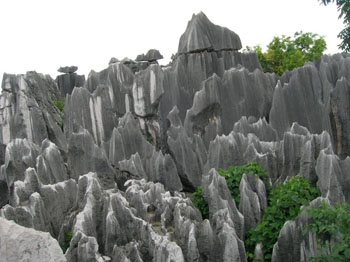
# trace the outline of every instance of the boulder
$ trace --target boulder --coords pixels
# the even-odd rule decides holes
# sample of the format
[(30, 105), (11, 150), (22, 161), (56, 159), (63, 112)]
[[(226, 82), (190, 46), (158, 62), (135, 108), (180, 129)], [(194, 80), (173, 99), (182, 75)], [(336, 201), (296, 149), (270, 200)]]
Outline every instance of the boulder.
[(0, 251), (2, 259), (7, 262), (25, 262), (23, 261), (38, 262), (67, 262), (58, 243), (49, 233), (37, 231), (33, 229), (23, 227), (18, 225), (12, 221), (0, 218)]
[(78, 67), (76, 66), (66, 66), (64, 67), (60, 67), (57, 71), (61, 73), (67, 73), (65, 74), (74, 73), (78, 70)]
[(150, 49), (146, 54), (146, 55), (144, 54), (138, 55), (135, 61), (140, 62), (144, 61), (147, 62), (153, 62), (163, 58), (164, 57), (160, 54), (159, 50), (154, 49)]

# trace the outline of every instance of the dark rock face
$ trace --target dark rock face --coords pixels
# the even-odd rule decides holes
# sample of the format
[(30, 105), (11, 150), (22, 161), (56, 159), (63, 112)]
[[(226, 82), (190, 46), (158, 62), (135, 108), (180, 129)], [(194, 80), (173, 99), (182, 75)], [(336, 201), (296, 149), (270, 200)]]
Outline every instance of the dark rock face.
[[(167, 67), (159, 66), (157, 60), (163, 58), (158, 50), (153, 49), (135, 59), (111, 60), (108, 67), (100, 72), (91, 72), (87, 79), (76, 74), (77, 67), (60, 68), (61, 75), (56, 79), (33, 72), (22, 75), (4, 75), (0, 100), (0, 218), (0, 249), (14, 235), (29, 234), (31, 238), (23, 239), (24, 246), (29, 247), (44, 236), (37, 231), (49, 232), (66, 251), (64, 258), (57, 250), (57, 243), (47, 238), (50, 244), (35, 261), (50, 261), (45, 254), (55, 253), (58, 261), (78, 262), (83, 261), (198, 261), (202, 262), (223, 261), (247, 261), (244, 242), (245, 232), (259, 224), (268, 204), (265, 184), (254, 175), (244, 174), (240, 184), (240, 202), (238, 207), (232, 198), (224, 177), (219, 175), (218, 170), (255, 161), (271, 174), (267, 186), (272, 186), (298, 174), (316, 184), (323, 196), (313, 201), (310, 209), (324, 201), (332, 204), (350, 201), (350, 148), (349, 143), (350, 55), (323, 56), (321, 60), (286, 73), (278, 79), (276, 75), (263, 73), (256, 53), (240, 53), (241, 43), (239, 37), (228, 29), (212, 24), (204, 14), (194, 15), (180, 41), (178, 52)], [(289, 221), (285, 224), (275, 245), (272, 261), (309, 261), (311, 256), (318, 252), (314, 236), (300, 233), (309, 221), (303, 212), (295, 221)], [(209, 219), (204, 220), (189, 196), (200, 185), (209, 207)], [(64, 112), (60, 113), (54, 102), (66, 96)], [(255, 250), (256, 258), (263, 256), (260, 244)], [(66, 238), (72, 232), (71, 242), (66, 244)]]
[(83, 87), (85, 82), (85, 76), (81, 75), (77, 75), (76, 73), (68, 73), (61, 75), (57, 76), (56, 81), (58, 86), (61, 93), (61, 97), (64, 98), (65, 98), (67, 94), (71, 94), (75, 86), (76, 87)]
[(194, 15), (189, 23), (185, 32), (180, 39), (178, 51), (179, 54), (185, 53), (198, 52), (205, 50), (221, 51), (222, 50), (238, 50), (242, 47), (240, 39), (238, 35), (226, 28), (215, 25), (209, 21), (205, 14), (201, 12), (200, 14)]
[(159, 50), (154, 49), (150, 49), (146, 54), (146, 55), (144, 54), (138, 55), (135, 61), (142, 62), (140, 61), (152, 62), (156, 61), (160, 59), (163, 59), (163, 57), (160, 53)]
[(78, 67), (76, 66), (66, 66), (64, 67), (60, 67), (57, 71), (61, 73), (67, 73), (65, 74), (74, 73), (78, 70)]

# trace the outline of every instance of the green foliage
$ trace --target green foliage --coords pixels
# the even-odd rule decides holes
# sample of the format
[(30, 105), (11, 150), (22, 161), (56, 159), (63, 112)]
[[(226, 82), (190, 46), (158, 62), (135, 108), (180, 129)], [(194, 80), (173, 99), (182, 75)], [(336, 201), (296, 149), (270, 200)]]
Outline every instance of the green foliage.
[(308, 205), (310, 201), (321, 195), (318, 189), (310, 185), (308, 181), (299, 176), (296, 177), (293, 177), (286, 183), (277, 187), (271, 191), (269, 198), (269, 206), (266, 210), (261, 223), (256, 228), (251, 230), (247, 233), (245, 242), (248, 253), (248, 256), (254, 252), (255, 245), (262, 242), (265, 261), (271, 261), (273, 246), (276, 242), (280, 231), (287, 220), (294, 220), (301, 212), (301, 206)]
[(65, 102), (65, 98), (61, 99), (63, 100), (55, 100), (53, 101), (55, 105), (59, 110), (62, 114), (63, 113)]
[(65, 239), (65, 245), (62, 249), (63, 253), (66, 253), (67, 249), (69, 248), (72, 237), (72, 231), (68, 231), (66, 234)]
[[(312, 262), (341, 262), (350, 261), (350, 204), (345, 202), (334, 207), (325, 203), (323, 203), (319, 208), (313, 209), (308, 209), (308, 218), (312, 221), (304, 231), (304, 235), (309, 230), (316, 234), (320, 247), (320, 255), (317, 256), (311, 259)], [(337, 241), (330, 241), (331, 238)]]
[(259, 165), (255, 162), (251, 162), (246, 165), (240, 166), (230, 166), (226, 171), (222, 169), (219, 169), (219, 174), (225, 178), (232, 197), (235, 201), (237, 206), (239, 205), (240, 199), (240, 192), (239, 190), (240, 182), (242, 178), (243, 174), (253, 174), (263, 179), (267, 179), (268, 175), (268, 173)]
[(260, 62), (265, 73), (266, 72), (275, 73), (280, 76), (287, 70), (291, 71), (295, 68), (303, 66), (308, 61), (313, 61), (319, 59), (323, 54), (327, 47), (324, 38), (316, 34), (308, 33), (310, 32), (304, 33), (301, 31), (295, 33), (293, 38), (289, 36), (274, 37), (267, 47), (265, 54), (260, 46), (250, 47), (245, 48), (248, 51), (255, 51), (257, 54)]
[[(268, 178), (268, 173), (259, 165), (255, 161), (243, 166), (230, 166), (227, 171), (223, 170), (224, 169), (219, 169), (219, 174), (225, 178), (227, 185), (232, 197), (235, 201), (238, 207), (240, 200), (240, 194), (239, 187), (243, 174), (253, 174), (264, 180)], [(203, 219), (209, 219), (209, 208), (208, 204), (204, 198), (202, 192), (202, 187), (198, 187), (197, 190), (193, 194), (194, 201), (194, 205), (201, 211)]]
[(342, 39), (342, 43), (338, 45), (338, 47), (346, 52), (350, 52), (350, 1), (348, 0), (318, 0), (321, 1), (325, 6), (329, 4), (329, 3), (333, 3), (336, 2), (338, 11), (340, 13), (338, 18), (340, 19), (343, 18), (343, 22), (345, 26), (345, 28), (338, 34), (338, 38)]
[(209, 207), (207, 202), (204, 198), (203, 196), (202, 187), (198, 187), (196, 191), (196, 192), (193, 193), (193, 199), (194, 199), (193, 203), (196, 208), (198, 208), (202, 215), (203, 219), (209, 219)]

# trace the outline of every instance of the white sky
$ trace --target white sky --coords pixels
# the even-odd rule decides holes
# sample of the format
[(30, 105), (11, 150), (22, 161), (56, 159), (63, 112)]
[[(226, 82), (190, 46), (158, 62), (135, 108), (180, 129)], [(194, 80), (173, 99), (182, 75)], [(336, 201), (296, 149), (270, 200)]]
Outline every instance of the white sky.
[(312, 32), (325, 36), (328, 47), (327, 53), (334, 53), (339, 52), (337, 46), (340, 42), (336, 35), (343, 29), (342, 21), (338, 20), (338, 13), (334, 4), (327, 7), (321, 6), (317, 0), (171, 0), (131, 0), (17, 0), (0, 0), (0, 80), (4, 72), (17, 74), (32, 70), (56, 77), (59, 66), (74, 65), (79, 67), (78, 73), (87, 75), (92, 70), (99, 71), (106, 68), (111, 57), (122, 58), (127, 57), (135, 59), (138, 54), (145, 53), (152, 48), (158, 48), (165, 58), (159, 62), (163, 64), (168, 62), (172, 54), (177, 52), (178, 41), (193, 13), (203, 11), (214, 24), (224, 26), (234, 31), (240, 36), (243, 46), (251, 46), (259, 44), (264, 47), (271, 41), (274, 36), (285, 35), (292, 35), (297, 31)]

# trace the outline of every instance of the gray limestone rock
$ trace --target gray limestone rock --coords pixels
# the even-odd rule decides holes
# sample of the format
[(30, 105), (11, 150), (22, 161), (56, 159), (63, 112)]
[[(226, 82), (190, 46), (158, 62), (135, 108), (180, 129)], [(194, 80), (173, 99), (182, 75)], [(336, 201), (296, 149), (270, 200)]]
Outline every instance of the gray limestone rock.
[(183, 53), (198, 52), (206, 50), (214, 51), (229, 50), (238, 50), (242, 47), (240, 39), (238, 35), (232, 31), (226, 28), (215, 25), (211, 23), (204, 13), (201, 12), (196, 15), (193, 15), (191, 20), (188, 24), (185, 33), (181, 36), (178, 49), (178, 53)]
[(264, 183), (259, 178), (254, 175), (248, 174), (243, 174), (240, 184), (240, 196), (239, 211), (243, 214), (244, 218), (244, 228), (245, 232), (256, 227), (261, 222), (264, 212), (267, 207), (267, 198), (266, 189)]
[(257, 136), (258, 137), (260, 141), (264, 141), (269, 142), (277, 141), (278, 136), (276, 130), (272, 128), (266, 120), (265, 118), (261, 118), (258, 120), (254, 117), (253, 116), (249, 117), (243, 116), (239, 121), (235, 123), (233, 127), (233, 131), (237, 133), (240, 133), (246, 136), (249, 134), (253, 134)]
[[(295, 262), (310, 261), (310, 258), (316, 256), (319, 252), (319, 246), (315, 234), (309, 231), (307, 234), (303, 234), (303, 229), (307, 226), (309, 222), (306, 210), (302, 214), (297, 217), (295, 221), (287, 221), (281, 230), (279, 235), (278, 240), (274, 246), (273, 251), (271, 262), (276, 262), (284, 261), (288, 262)], [(322, 202), (328, 202), (327, 199), (322, 198), (318, 198), (311, 202), (308, 208), (315, 208), (319, 206)]]
[[(185, 118), (187, 110), (192, 107), (194, 94), (202, 88), (202, 82), (211, 77), (215, 74), (222, 78), (226, 70), (242, 65), (252, 73), (255, 69), (262, 69), (256, 54), (254, 53), (249, 53), (243, 54), (235, 51), (206, 52), (183, 55), (176, 58), (173, 62), (171, 66), (163, 69), (164, 73), (164, 85), (163, 83), (164, 92), (160, 104), (160, 112), (162, 119), (165, 119), (174, 106), (178, 106), (180, 119), (183, 121)], [(270, 78), (274, 78), (276, 77), (271, 75)], [(275, 78), (273, 81), (276, 82)]]
[(118, 128), (114, 129), (109, 145), (108, 153), (110, 162), (122, 171), (127, 171), (134, 176), (147, 179), (147, 180), (157, 182), (162, 182), (165, 186), (167, 190), (182, 190), (182, 185), (178, 173), (177, 168), (173, 160), (169, 155), (156, 150), (145, 138), (141, 131), (139, 122), (133, 117), (131, 113), (127, 113), (120, 121)]
[(65, 262), (67, 261), (63, 254), (61, 249), (56, 240), (51, 237), (49, 233), (42, 232), (20, 226), (13, 222), (2, 218), (0, 218), (0, 251), (2, 259), (7, 262), (22, 262), (26, 261), (31, 262), (39, 262), (43, 261), (48, 262)]
[(134, 110), (135, 114), (139, 116), (144, 117), (157, 114), (159, 102), (161, 97), (164, 92), (163, 85), (163, 72), (159, 66), (155, 64), (153, 64), (146, 69), (136, 73), (132, 89), (132, 92), (134, 104)]
[(119, 62), (119, 60), (117, 58), (113, 57), (112, 57), (109, 62), (108, 65), (114, 64)]
[(57, 71), (61, 73), (67, 73), (65, 74), (71, 73), (75, 73), (78, 69), (78, 67), (76, 66), (66, 66), (64, 67), (60, 67)]
[(317, 162), (315, 167), (318, 179), (317, 184), (318, 188), (321, 190), (322, 196), (328, 199), (330, 203), (334, 204), (340, 202), (346, 202), (350, 201), (350, 175), (348, 171), (350, 164), (350, 158), (348, 157), (344, 160), (340, 160), (338, 156), (336, 156), (330, 148), (321, 151), (317, 159)]
[(64, 131), (68, 139), (69, 139), (72, 133), (78, 132), (82, 128), (86, 129), (93, 137), (96, 144), (100, 145), (105, 141), (109, 140), (113, 129), (117, 122), (117, 119), (112, 110), (112, 103), (109, 91), (111, 90), (106, 86), (99, 86), (91, 95), (86, 88), (74, 88), (72, 95), (67, 96), (64, 115), (65, 115), (64, 124)]
[[(187, 136), (185, 129), (180, 125), (179, 121), (174, 123), (175, 125), (171, 124), (167, 132), (167, 143), (170, 155), (172, 156), (176, 165), (180, 178), (185, 190), (189, 190), (191, 191), (195, 188), (201, 185), (202, 176), (203, 172), (203, 166), (206, 159), (206, 151), (202, 141), (200, 137), (196, 137), (193, 139)], [(178, 112), (176, 107), (169, 113), (169, 119), (177, 118)]]
[(275, 83), (274, 78), (266, 74), (259, 70), (255, 70), (253, 73), (244, 68), (238, 69), (234, 68), (225, 72), (222, 78), (214, 74), (213, 76), (204, 81), (202, 89), (195, 94), (192, 108), (187, 111), (184, 125), (188, 134), (197, 134), (203, 137), (204, 141), (207, 147), (210, 141), (214, 139), (216, 135), (227, 134), (232, 130), (233, 124), (239, 120), (242, 116), (253, 116), (257, 118), (268, 116), (271, 105), (273, 93), (273, 87)]
[(97, 146), (94, 141), (92, 136), (86, 129), (82, 129), (77, 133), (72, 133), (72, 134), (69, 140), (69, 145), (67, 157), (68, 157), (67, 161), (68, 167), (70, 171), (70, 177), (78, 180), (79, 176), (83, 175), (89, 172), (95, 172), (97, 173), (103, 187), (106, 188), (113, 188), (115, 184), (114, 180), (117, 173), (116, 172), (111, 165), (104, 150)]
[(39, 179), (42, 184), (54, 184), (68, 179), (67, 171), (63, 159), (57, 146), (53, 143), (46, 139), (42, 143), (41, 154), (37, 157), (36, 162), (36, 166)]
[(107, 68), (98, 73), (93, 71), (91, 71), (87, 79), (86, 84), (86, 88), (92, 93), (100, 86), (107, 90), (111, 106), (108, 109), (113, 112), (119, 117), (123, 116), (127, 112), (132, 111), (133, 107), (132, 100), (132, 89), (134, 81), (134, 75), (132, 71), (127, 65), (125, 60), (120, 62), (112, 64)]
[(66, 150), (67, 146), (65, 138), (59, 125), (62, 121), (62, 117), (52, 101), (60, 99), (60, 93), (56, 84), (50, 76), (39, 74), (35, 72), (29, 72), (25, 75), (12, 75), (4, 74), (3, 85), (3, 91), (0, 96), (0, 143), (7, 144), (13, 139), (18, 138), (25, 138), (34, 143), (40, 145), (43, 140), (47, 138), (56, 143), (61, 150)]
[(67, 73), (65, 74), (59, 75), (56, 77), (56, 81), (61, 94), (61, 98), (65, 98), (67, 94), (71, 94), (75, 86), (76, 87), (83, 87), (85, 83), (85, 76), (83, 75), (79, 75), (75, 73)]
[(322, 84), (318, 71), (314, 64), (308, 62), (305, 66), (294, 70), (290, 78), (288, 83), (284, 83), (278, 82), (274, 92), (272, 106), (270, 114), (270, 121), (271, 125), (277, 132), (280, 138), (282, 137), (284, 132), (290, 127), (293, 122), (298, 122), (298, 124), (307, 127), (311, 133), (317, 133), (319, 134), (324, 130), (331, 134), (332, 133), (330, 121), (328, 116), (327, 103), (322, 96), (321, 90)]
[(243, 241), (244, 219), (242, 214), (238, 210), (233, 199), (232, 198), (224, 178), (218, 174), (218, 173), (215, 169), (211, 169), (207, 175), (203, 177), (202, 188), (203, 186), (203, 196), (207, 201), (209, 206), (210, 218), (212, 229), (215, 233), (213, 237), (213, 249), (214, 251), (210, 260), (208, 261), (246, 261), (245, 247)]
[(153, 62), (163, 58), (164, 57), (160, 54), (159, 50), (153, 49), (151, 49), (145, 54), (138, 55), (135, 61), (139, 62), (144, 61), (149, 62)]
[(8, 186), (10, 188), (15, 181), (19, 180), (23, 181), (25, 177), (24, 175), (25, 171), (28, 167), (36, 167), (36, 159), (40, 152), (40, 148), (26, 139), (14, 139), (7, 145), (6, 149), (5, 162), (3, 166), (1, 166), (1, 171), (2, 175)]
[[(215, 221), (216, 219), (220, 220), (223, 219), (222, 223), (229, 223), (229, 226), (232, 227), (233, 231), (238, 239), (243, 239), (244, 227), (244, 218), (237, 208), (235, 202), (232, 198), (229, 190), (227, 186), (225, 178), (219, 175), (219, 174), (215, 169), (211, 169), (207, 175), (203, 177), (202, 187), (203, 189), (203, 197), (207, 200), (209, 207), (209, 219)], [(218, 226), (220, 224), (215, 224)]]

